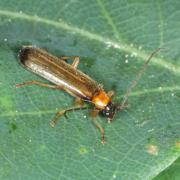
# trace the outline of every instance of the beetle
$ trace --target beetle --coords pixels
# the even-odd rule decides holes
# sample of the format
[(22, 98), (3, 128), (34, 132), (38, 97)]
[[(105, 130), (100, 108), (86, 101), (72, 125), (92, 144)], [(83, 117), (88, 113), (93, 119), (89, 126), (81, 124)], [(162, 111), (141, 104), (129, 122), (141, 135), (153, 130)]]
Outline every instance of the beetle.
[[(25, 82), (20, 84), (16, 84), (16, 87), (19, 87), (27, 85), (32, 85), (32, 84), (49, 88), (63, 90), (76, 98), (79, 105), (59, 111), (51, 123), (52, 126), (54, 126), (62, 115), (66, 116), (66, 112), (76, 110), (82, 109), (86, 109), (88, 107), (84, 107), (83, 102), (88, 102), (94, 105), (93, 116), (93, 120), (99, 112), (108, 119), (108, 122), (112, 122), (113, 118), (117, 111), (122, 110), (127, 107), (127, 100), (132, 90), (136, 85), (138, 81), (141, 77), (150, 60), (151, 60), (155, 53), (157, 53), (160, 49), (160, 48), (153, 52), (146, 61), (138, 73), (135, 79), (130, 86), (124, 96), (123, 100), (121, 104), (117, 104), (113, 103), (112, 98), (114, 94), (114, 91), (110, 91), (106, 93), (102, 86), (83, 72), (77, 69), (80, 60), (79, 56), (72, 56), (56, 57), (42, 49), (31, 46), (23, 46), (20, 51), (19, 54), (20, 63), (27, 69), (36, 74), (48, 80), (54, 84), (48, 84), (37, 81), (33, 81)], [(105, 141), (105, 135), (104, 128), (96, 121), (94, 121), (97, 127), (101, 133), (101, 141), (104, 145)], [(72, 59), (74, 63), (70, 64), (65, 62), (69, 59)]]

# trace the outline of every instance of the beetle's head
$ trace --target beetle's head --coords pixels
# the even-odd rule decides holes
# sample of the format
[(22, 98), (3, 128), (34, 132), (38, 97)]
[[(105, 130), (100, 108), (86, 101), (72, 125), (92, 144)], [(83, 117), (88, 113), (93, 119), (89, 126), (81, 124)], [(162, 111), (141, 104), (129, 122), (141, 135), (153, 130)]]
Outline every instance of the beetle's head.
[(108, 118), (108, 122), (111, 122), (113, 119), (116, 112), (117, 107), (116, 106), (116, 105), (111, 102), (109, 102), (106, 107), (102, 110), (101, 111), (103, 116), (104, 116)]
[(102, 110), (101, 111), (102, 115), (108, 118), (108, 122), (112, 122), (115, 115), (117, 111), (120, 111), (125, 109), (128, 108), (128, 103), (126, 102), (123, 106), (120, 104), (114, 104), (111, 102), (109, 102), (106, 107)]

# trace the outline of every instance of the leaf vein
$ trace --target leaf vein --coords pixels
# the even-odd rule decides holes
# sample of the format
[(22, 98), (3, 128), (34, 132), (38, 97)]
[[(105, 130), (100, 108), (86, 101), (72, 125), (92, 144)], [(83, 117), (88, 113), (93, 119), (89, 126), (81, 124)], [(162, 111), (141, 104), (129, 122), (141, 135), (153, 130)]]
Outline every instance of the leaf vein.
[[(101, 42), (105, 44), (110, 45), (115, 48), (130, 53), (136, 53), (139, 58), (137, 58), (137, 60), (144, 61), (148, 58), (149, 54), (129, 45), (123, 42), (123, 40), (121, 40), (121, 43), (119, 42), (114, 41), (109, 38), (101, 36), (101, 35), (89, 32), (89, 31), (82, 29), (79, 28), (62, 21), (60, 22), (41, 17), (30, 15), (24, 13), (12, 12), (5, 10), (0, 10), (0, 15), (20, 19), (47, 24), (53, 26), (57, 28), (61, 28), (65, 30), (69, 31), (73, 33), (76, 33), (84, 37)], [(154, 56), (152, 63), (153, 64), (157, 65), (166, 69), (167, 69), (176, 74), (180, 74), (180, 68), (179, 66), (177, 67), (171, 63), (167, 62), (164, 60), (160, 58), (155, 58)]]

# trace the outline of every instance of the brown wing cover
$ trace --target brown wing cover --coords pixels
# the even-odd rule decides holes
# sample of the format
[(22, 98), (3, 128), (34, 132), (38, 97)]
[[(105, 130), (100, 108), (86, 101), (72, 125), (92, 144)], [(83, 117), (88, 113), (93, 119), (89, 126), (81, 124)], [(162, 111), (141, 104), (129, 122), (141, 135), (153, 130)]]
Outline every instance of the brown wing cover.
[(96, 81), (95, 81), (85, 74), (78, 70), (73, 68), (72, 66), (59, 58), (52, 55), (41, 49), (30, 46), (26, 46), (21, 49), (19, 56), (21, 64), (22, 64), (29, 70), (48, 80), (53, 83), (60, 86), (63, 89), (72, 95), (76, 97), (79, 97), (85, 100), (91, 100), (94, 95), (99, 93), (102, 89)]

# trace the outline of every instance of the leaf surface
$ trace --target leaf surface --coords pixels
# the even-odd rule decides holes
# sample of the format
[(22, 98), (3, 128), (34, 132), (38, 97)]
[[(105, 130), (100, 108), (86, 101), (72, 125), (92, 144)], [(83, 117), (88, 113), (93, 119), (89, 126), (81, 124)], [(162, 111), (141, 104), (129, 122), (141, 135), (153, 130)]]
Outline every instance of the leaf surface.
[[(180, 1), (165, 1), (119, 1), (115, 0), (111, 1), (104, 0), (90, 1), (71, 0), (39, 1), (11, 0), (0, 2), (0, 94), (0, 179), (91, 179), (151, 179), (161, 172), (179, 157), (180, 125), (179, 118), (180, 101), (180, 83), (179, 79), (180, 71), (180, 45), (179, 40), (180, 28)], [(43, 48), (57, 56), (67, 55), (65, 56), (77, 55), (81, 57), (80, 69), (101, 84), (103, 84), (106, 91), (112, 90), (116, 92), (114, 101), (119, 103), (130, 84), (148, 56), (158, 47), (167, 48), (153, 58), (141, 80), (128, 99), (129, 108), (117, 113), (115, 120), (112, 124), (108, 124), (105, 118), (98, 116), (97, 120), (105, 128), (107, 143), (103, 146), (100, 142), (100, 133), (93, 123), (90, 111), (73, 112), (68, 114), (68, 119), (62, 118), (54, 129), (49, 124), (58, 110), (73, 105), (74, 98), (64, 92), (34, 86), (15, 88), (15, 84), (33, 80), (46, 81), (22, 68), (18, 62), (18, 51), (22, 45), (32, 45)]]

